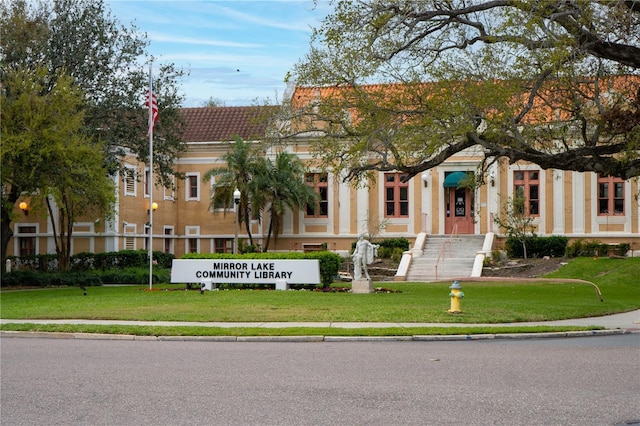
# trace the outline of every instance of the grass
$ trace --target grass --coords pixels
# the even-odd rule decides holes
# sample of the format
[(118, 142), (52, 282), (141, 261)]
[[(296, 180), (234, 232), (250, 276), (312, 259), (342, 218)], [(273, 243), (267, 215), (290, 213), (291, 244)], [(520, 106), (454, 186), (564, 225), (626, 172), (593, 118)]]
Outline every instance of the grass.
[[(463, 313), (454, 315), (446, 313), (450, 305), (448, 283), (377, 283), (400, 293), (353, 294), (304, 291), (234, 290), (205, 292), (180, 290), (176, 285), (154, 286), (154, 291), (148, 291), (146, 286), (100, 287), (87, 288), (88, 296), (76, 288), (33, 290), (3, 290), (0, 294), (1, 317), (5, 319), (90, 319), (215, 322), (380, 322), (486, 323), (490, 324), (550, 320), (606, 315), (640, 308), (640, 259), (578, 258), (548, 276), (558, 278), (578, 278), (594, 282), (601, 289), (604, 301), (600, 301), (591, 285), (551, 283), (461, 282), (465, 296), (462, 302)], [(211, 333), (258, 333), (255, 329), (213, 329), (209, 327), (196, 327), (174, 332), (191, 334)], [(408, 329), (376, 331), (370, 328), (366, 335), (407, 333), (422, 334), (420, 330)], [(170, 330), (147, 327), (133, 334), (161, 332), (170, 335)], [(347, 334), (348, 330), (322, 329), (322, 335)], [(259, 329), (262, 333), (300, 333), (300, 331), (280, 329), (269, 331)], [(94, 327), (101, 333), (117, 330), (114, 326)], [(1, 330), (13, 330), (19, 324), (4, 324)], [(49, 331), (63, 330), (63, 326), (49, 326)], [(305, 334), (314, 334), (320, 330), (305, 329)], [(438, 329), (437, 334), (448, 333), (447, 329)], [(455, 334), (464, 334), (464, 330), (456, 329)]]
[(45, 324), (21, 323), (19, 324), (6, 324), (2, 326), (2, 330), (68, 333), (82, 333), (151, 336), (317, 336), (403, 336), (426, 335), (471, 335), (511, 333), (539, 333), (598, 330), (603, 327), (591, 326), (584, 327), (578, 326), (526, 326), (514, 327), (496, 326), (442, 327), (411, 327), (357, 328), (301, 327), (265, 328), (253, 327), (231, 327), (233, 328), (194, 326), (137, 326), (121, 325)]

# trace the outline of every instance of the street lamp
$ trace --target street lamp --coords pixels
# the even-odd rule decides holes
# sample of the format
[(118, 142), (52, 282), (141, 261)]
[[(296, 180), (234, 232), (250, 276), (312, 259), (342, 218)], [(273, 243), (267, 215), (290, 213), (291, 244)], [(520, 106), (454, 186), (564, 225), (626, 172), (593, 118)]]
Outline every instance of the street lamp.
[(238, 253), (238, 229), (239, 225), (238, 214), (238, 208), (240, 201), (241, 196), (241, 192), (236, 188), (233, 193), (234, 206), (235, 210), (235, 217), (234, 222), (235, 232), (233, 248), (233, 253), (236, 254)]
[(153, 210), (154, 213), (158, 208), (158, 204), (155, 202), (154, 201), (151, 205), (151, 208), (147, 210), (147, 214), (150, 215), (150, 210)]
[(23, 212), (25, 216), (28, 216), (28, 212), (29, 212), (28, 208), (28, 204), (24, 201), (19, 204), (19, 207)]

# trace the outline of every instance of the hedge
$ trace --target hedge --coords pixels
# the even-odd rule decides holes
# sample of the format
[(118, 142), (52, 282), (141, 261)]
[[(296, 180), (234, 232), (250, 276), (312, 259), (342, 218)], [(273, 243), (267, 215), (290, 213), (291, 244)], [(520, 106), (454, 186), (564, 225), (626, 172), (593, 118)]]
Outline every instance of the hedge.
[[(532, 258), (537, 258), (546, 256), (553, 257), (561, 257), (565, 256), (565, 252), (568, 241), (568, 238), (563, 236), (554, 236), (546, 237), (532, 236), (525, 239), (527, 253), (527, 257)], [(524, 251), (522, 242), (518, 239), (512, 237), (508, 237), (505, 244), (508, 256), (515, 258), (520, 258), (524, 257)]]
[(617, 245), (602, 243), (596, 240), (592, 241), (586, 241), (578, 239), (567, 246), (565, 253), (567, 257), (582, 257), (605, 256), (612, 254), (620, 256), (625, 256), (631, 247), (629, 243), (622, 243)]
[[(149, 252), (144, 250), (124, 250), (116, 252), (94, 253), (79, 253), (71, 257), (72, 270), (107, 270), (116, 268), (139, 267), (148, 266)], [(171, 268), (172, 260), (176, 257), (172, 254), (158, 251), (153, 251), (153, 258), (159, 268)]]
[(101, 286), (102, 282), (100, 278), (94, 274), (90, 273), (66, 272), (44, 273), (31, 270), (17, 270), (9, 273), (5, 273), (2, 277), (1, 287), (78, 287)]

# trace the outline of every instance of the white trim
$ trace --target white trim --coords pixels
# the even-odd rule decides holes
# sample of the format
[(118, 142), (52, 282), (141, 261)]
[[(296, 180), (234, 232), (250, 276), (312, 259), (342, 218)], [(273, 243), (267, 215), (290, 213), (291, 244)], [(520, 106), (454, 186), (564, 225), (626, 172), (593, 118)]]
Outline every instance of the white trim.
[[(152, 191), (152, 187), (151, 183), (147, 181), (151, 175), (149, 167), (144, 167), (143, 170), (143, 182), (142, 186), (143, 190), (143, 198), (150, 198), (150, 191)], [(147, 192), (147, 187), (149, 190), (149, 192)]]
[[(621, 215), (598, 215), (598, 173), (591, 173), (591, 194), (592, 230), (592, 234), (601, 236), (626, 234), (631, 232), (631, 225), (632, 197), (630, 180), (623, 181), (625, 182), (624, 194), (625, 198), (624, 203), (625, 214)], [(608, 229), (608, 225), (619, 225), (624, 224), (622, 231), (612, 231)], [(605, 230), (600, 232), (601, 225), (605, 225)]]
[[(135, 197), (137, 193), (137, 166), (125, 164), (124, 167), (123, 185), (124, 191), (123, 193), (125, 197), (130, 196)], [(133, 187), (133, 191), (128, 191), (128, 179), (132, 179)], [(127, 174), (131, 172), (131, 175)]]
[(539, 200), (539, 207), (538, 205), (539, 216), (533, 216), (532, 226), (535, 226), (536, 234), (542, 235), (546, 235), (546, 209), (545, 196), (546, 192), (545, 175), (545, 170), (534, 164), (528, 165), (514, 164), (516, 165), (510, 165), (508, 169), (508, 189), (507, 191), (508, 197), (513, 197), (514, 189), (514, 171), (538, 171), (539, 175), (539, 194), (538, 192)]
[[(31, 237), (35, 238), (35, 253), (36, 255), (40, 254), (40, 228), (40, 224), (37, 222), (20, 222), (14, 223), (13, 236), (13, 243), (14, 247), (13, 252), (14, 256), (20, 256), (20, 245), (19, 247), (20, 238), (25, 237)], [(20, 233), (19, 230), (24, 227), (35, 227), (35, 233)]]
[[(202, 186), (200, 180), (200, 172), (186, 172), (185, 175), (185, 201), (200, 201), (201, 196)], [(190, 177), (194, 176), (196, 177), (197, 187), (197, 193), (196, 197), (191, 197), (190, 194), (191, 193), (190, 188)]]
[[(163, 187), (163, 199), (169, 201), (174, 201), (175, 199), (175, 176), (171, 176), (170, 178), (172, 187), (170, 189), (166, 187)], [(167, 191), (169, 191), (169, 195), (167, 195)]]
[(352, 202), (350, 194), (351, 190), (351, 186), (347, 183), (345, 183), (343, 178), (346, 176), (346, 172), (343, 171), (340, 176), (336, 176), (338, 183), (338, 211), (339, 235), (351, 234), (351, 217), (350, 213), (351, 209), (351, 202)]
[[(173, 225), (165, 225), (164, 227), (163, 225), (162, 236), (163, 240), (162, 245), (162, 250), (164, 253), (165, 245), (165, 241), (166, 239), (170, 239), (170, 248), (169, 253), (174, 254), (175, 254), (175, 236), (174, 234), (175, 230)], [(166, 230), (170, 230), (171, 232), (170, 234), (166, 234)]]
[[(335, 218), (333, 212), (334, 201), (333, 198), (333, 175), (326, 171), (327, 177), (327, 217), (314, 217), (306, 216), (306, 207), (298, 208), (298, 218), (301, 225), (301, 234), (307, 234), (314, 235), (318, 232), (311, 232), (307, 230), (307, 226), (325, 226), (327, 230), (321, 233), (324, 235), (333, 235), (333, 225), (335, 222)], [(325, 171), (313, 169), (309, 169), (305, 174), (320, 174), (325, 173)], [(313, 188), (315, 192), (316, 187)]]
[(184, 253), (190, 253), (189, 246), (189, 241), (192, 239), (196, 239), (196, 252), (200, 253), (201, 243), (200, 226), (185, 226), (185, 240)]
[(564, 186), (565, 182), (564, 175), (564, 171), (560, 170), (552, 170), (553, 186), (553, 207), (552, 211), (553, 217), (553, 224), (552, 235), (563, 235), (565, 232), (565, 225), (564, 221), (565, 215), (565, 199)]
[[(121, 250), (137, 250), (137, 240), (136, 236), (137, 232), (137, 224), (128, 223), (123, 225), (123, 237), (122, 246)], [(127, 247), (127, 242), (132, 242), (131, 247)]]
[(585, 234), (586, 217), (585, 192), (586, 177), (584, 173), (580, 172), (573, 172), (572, 196), (573, 202), (573, 225), (572, 234), (579, 235)]

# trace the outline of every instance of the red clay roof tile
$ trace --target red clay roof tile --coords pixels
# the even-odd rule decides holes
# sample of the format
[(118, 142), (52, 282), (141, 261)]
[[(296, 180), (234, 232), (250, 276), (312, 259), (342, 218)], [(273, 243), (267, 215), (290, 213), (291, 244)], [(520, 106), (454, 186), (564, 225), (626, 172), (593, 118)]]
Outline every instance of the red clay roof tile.
[(216, 142), (233, 140), (235, 135), (247, 140), (259, 139), (264, 136), (267, 123), (267, 117), (275, 112), (280, 107), (272, 106), (263, 107), (257, 106), (243, 106), (239, 107), (217, 107), (183, 108), (180, 111), (185, 121), (185, 131), (183, 138), (185, 142)]

